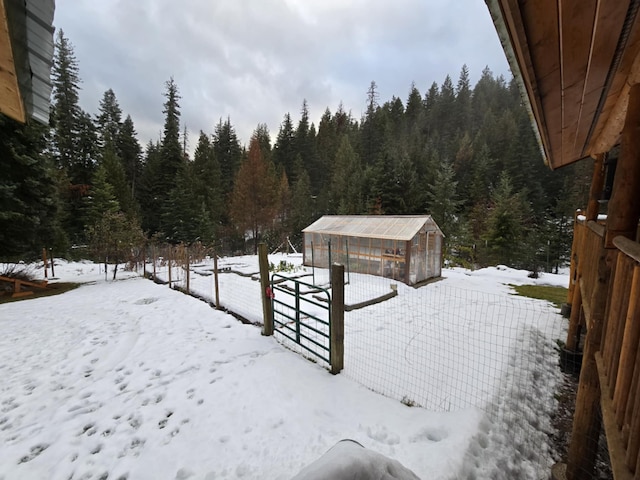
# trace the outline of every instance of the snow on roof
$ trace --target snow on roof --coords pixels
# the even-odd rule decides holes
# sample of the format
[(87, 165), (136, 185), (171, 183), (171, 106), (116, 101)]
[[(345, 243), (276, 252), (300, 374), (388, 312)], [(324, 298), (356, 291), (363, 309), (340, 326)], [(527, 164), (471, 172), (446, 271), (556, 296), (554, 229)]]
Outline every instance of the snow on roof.
[(301, 231), (305, 233), (317, 233), (329, 235), (337, 235), (354, 237), (375, 238), (408, 241), (421, 231), (437, 232), (442, 235), (442, 232), (430, 215), (405, 215), (401, 216), (379, 215), (359, 215), (337, 216), (328, 215), (322, 217)]

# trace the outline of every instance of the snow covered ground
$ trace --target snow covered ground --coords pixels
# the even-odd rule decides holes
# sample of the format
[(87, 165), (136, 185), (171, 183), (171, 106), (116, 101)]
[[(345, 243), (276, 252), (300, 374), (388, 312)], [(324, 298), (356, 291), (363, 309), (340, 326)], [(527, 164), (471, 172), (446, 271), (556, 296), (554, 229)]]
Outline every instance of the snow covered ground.
[[(345, 314), (345, 372), (332, 377), (321, 364), (313, 363), (281, 346), (274, 338), (261, 337), (259, 327), (247, 325), (192, 298), (129, 273), (121, 272), (117, 281), (106, 281), (97, 264), (59, 262), (55, 272), (62, 281), (81, 281), (85, 285), (62, 295), (0, 305), (0, 479), (212, 479), (216, 478), (289, 479), (344, 438), (354, 439), (369, 449), (395, 459), (424, 479), (548, 478), (551, 457), (546, 441), (555, 385), (559, 377), (552, 342), (563, 335), (564, 323), (555, 310), (543, 302), (514, 298), (507, 284), (533, 283), (567, 285), (568, 276), (545, 275), (533, 281), (524, 272), (500, 267), (471, 272), (459, 269), (443, 270), (444, 280), (416, 290), (398, 284), (399, 295), (394, 300)], [(367, 379), (367, 366), (378, 357), (388, 364), (413, 365), (415, 371), (450, 371), (438, 378), (408, 376), (402, 383), (426, 385), (434, 390), (431, 404), (423, 390), (383, 389), (391, 377)], [(260, 320), (259, 282), (227, 272), (221, 276), (221, 300), (238, 304), (247, 319)], [(346, 291), (347, 302), (389, 291), (388, 279), (352, 280)], [(212, 295), (210, 267), (204, 263), (192, 277), (191, 288), (202, 295)], [(244, 274), (258, 272), (255, 256), (221, 260)], [(381, 338), (392, 340), (401, 333), (410, 337), (386, 348)], [(447, 338), (462, 342), (465, 352), (447, 347)], [(453, 393), (445, 405), (440, 394), (448, 389)], [(484, 327), (470, 321), (488, 315)], [(409, 407), (399, 401), (406, 395), (408, 403), (429, 408)], [(511, 323), (504, 327), (505, 311)]]

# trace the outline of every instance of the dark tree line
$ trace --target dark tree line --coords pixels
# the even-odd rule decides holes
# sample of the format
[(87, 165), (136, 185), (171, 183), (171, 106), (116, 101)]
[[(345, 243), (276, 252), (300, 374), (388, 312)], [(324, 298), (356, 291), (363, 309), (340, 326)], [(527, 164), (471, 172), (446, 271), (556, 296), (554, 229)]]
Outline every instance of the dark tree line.
[[(21, 126), (3, 117), (0, 121), (0, 158), (4, 173), (0, 186), (0, 257), (23, 255), (49, 244), (61, 252), (95, 238), (96, 232), (109, 231), (109, 219), (117, 219), (112, 231), (143, 232), (148, 240), (191, 243), (198, 241), (226, 251), (242, 250), (262, 239), (274, 247), (288, 239), (300, 245), (301, 229), (323, 214), (432, 214), (446, 235), (445, 256), (452, 264), (477, 265), (502, 263), (534, 270), (560, 265), (568, 257), (574, 208), (584, 205), (589, 165), (581, 165), (552, 172), (545, 166), (515, 82), (494, 75), (487, 67), (474, 87), (470, 84), (468, 68), (463, 65), (456, 84), (450, 76), (422, 91), (413, 83), (405, 100), (394, 96), (382, 104), (375, 81), (366, 89), (366, 110), (362, 118), (355, 118), (341, 104), (334, 113), (327, 107), (317, 126), (311, 121), (307, 102), (303, 100), (298, 119), (286, 112), (273, 143), (267, 125), (258, 124), (246, 148), (240, 141), (229, 118), (219, 120), (211, 133), (200, 131), (192, 159), (186, 151), (186, 133), (181, 133), (179, 88), (172, 78), (165, 85), (163, 111), (165, 120), (161, 138), (140, 147), (132, 118), (123, 114), (113, 90), (106, 91), (94, 116), (79, 108), (79, 69), (72, 46), (61, 30), (58, 35), (52, 76), (54, 88), (49, 128), (32, 124)], [(142, 241), (141, 233), (125, 241)]]

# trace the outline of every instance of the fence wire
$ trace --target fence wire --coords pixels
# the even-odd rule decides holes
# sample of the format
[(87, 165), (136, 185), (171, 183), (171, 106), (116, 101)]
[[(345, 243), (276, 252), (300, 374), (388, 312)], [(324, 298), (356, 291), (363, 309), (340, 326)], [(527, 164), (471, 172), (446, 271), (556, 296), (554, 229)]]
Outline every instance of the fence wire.
[[(457, 480), (482, 478), (503, 479), (547, 479), (553, 463), (563, 459), (552, 443), (556, 429), (552, 422), (558, 408), (558, 391), (565, 380), (558, 367), (557, 341), (566, 339), (566, 320), (561, 317), (557, 308), (545, 302), (507, 295), (508, 287), (502, 292), (495, 292), (495, 285), (468, 289), (438, 281), (416, 288), (382, 277), (352, 273), (345, 280), (344, 351), (344, 375), (376, 392), (406, 404), (436, 412), (452, 412), (473, 408), (481, 412), (481, 421), (460, 470), (451, 475)], [(170, 264), (173, 288), (186, 289), (186, 258), (190, 258), (189, 277), (190, 292), (253, 323), (262, 323), (262, 309), (258, 267), (255, 256), (218, 258), (218, 300), (216, 304), (213, 252), (180, 256), (179, 250), (156, 254), (156, 280), (168, 282)], [(329, 270), (297, 267), (287, 275), (303, 278), (307, 282), (330, 289)], [(287, 257), (269, 257), (287, 266)], [(299, 258), (290, 258), (293, 264), (300, 264)], [(152, 273), (152, 265), (147, 265), (147, 272)]]

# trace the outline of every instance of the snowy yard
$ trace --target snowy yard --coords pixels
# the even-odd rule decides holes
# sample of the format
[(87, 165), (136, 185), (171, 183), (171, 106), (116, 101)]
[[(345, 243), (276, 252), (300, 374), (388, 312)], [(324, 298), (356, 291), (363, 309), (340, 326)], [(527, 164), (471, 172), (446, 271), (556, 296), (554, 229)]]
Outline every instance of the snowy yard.
[[(554, 309), (541, 302), (513, 298), (507, 284), (532, 283), (525, 272), (495, 268), (478, 271), (444, 270), (446, 280), (415, 290), (400, 284), (396, 299), (345, 315), (345, 373), (334, 377), (323, 368), (282, 347), (274, 338), (261, 337), (259, 327), (243, 324), (197, 300), (129, 273), (114, 282), (106, 282), (97, 265), (76, 263), (56, 266), (60, 280), (85, 282), (84, 286), (62, 295), (0, 305), (0, 479), (212, 479), (216, 478), (289, 479), (343, 438), (352, 438), (370, 449), (396, 459), (424, 479), (547, 478), (550, 459), (544, 439), (559, 374), (552, 346), (554, 338), (562, 338), (564, 324)], [(402, 383), (432, 385), (434, 392), (395, 390), (393, 377), (366, 378), (368, 362), (385, 357), (414, 365), (432, 375), (448, 367), (448, 374), (420, 380), (409, 378)], [(221, 276), (221, 302), (233, 301), (250, 320), (260, 320), (259, 283), (227, 272)], [(355, 277), (347, 289), (347, 303), (390, 288), (382, 278), (359, 283)], [(522, 300), (522, 314), (507, 328), (494, 320), (504, 314), (492, 307)], [(441, 303), (436, 317), (427, 318), (412, 305), (428, 294)], [(244, 273), (258, 272), (255, 256), (223, 260)], [(191, 286), (198, 294), (211, 296), (212, 277), (194, 273)], [(403, 325), (402, 335), (410, 335), (410, 343), (393, 344), (394, 325)], [(447, 338), (462, 342), (463, 351), (434, 348)], [(545, 275), (537, 283), (567, 285), (567, 276)], [(490, 316), (488, 330), (469, 323), (477, 314)], [(538, 425), (540, 435), (522, 435), (521, 424)], [(411, 408), (398, 401), (407, 394), (414, 403), (428, 408)], [(451, 293), (465, 290), (474, 293), (451, 302)], [(428, 353), (415, 346), (430, 340)], [(383, 332), (387, 345), (370, 332)], [(485, 337), (485, 343), (473, 344), (473, 339)], [(481, 330), (480, 337), (468, 333)], [(455, 394), (439, 395), (448, 389)]]

